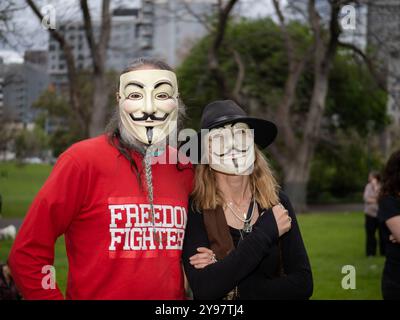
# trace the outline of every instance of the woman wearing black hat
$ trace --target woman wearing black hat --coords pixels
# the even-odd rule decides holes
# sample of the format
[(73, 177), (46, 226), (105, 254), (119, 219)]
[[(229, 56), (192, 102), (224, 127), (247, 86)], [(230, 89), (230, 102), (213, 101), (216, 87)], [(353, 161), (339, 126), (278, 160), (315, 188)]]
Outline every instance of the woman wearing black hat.
[[(264, 148), (273, 142), (277, 134), (276, 126), (268, 121), (250, 117), (233, 101), (214, 101), (206, 106), (203, 112), (201, 123), (202, 129), (209, 129), (208, 133), (202, 135), (202, 162), (196, 166), (195, 185), (190, 204), (183, 251), (183, 262), (186, 274), (195, 299), (306, 299), (311, 296), (313, 284), (310, 265), (293, 209), (288, 198), (281, 192), (269, 166), (259, 148)], [(210, 258), (215, 262), (210, 264)]]

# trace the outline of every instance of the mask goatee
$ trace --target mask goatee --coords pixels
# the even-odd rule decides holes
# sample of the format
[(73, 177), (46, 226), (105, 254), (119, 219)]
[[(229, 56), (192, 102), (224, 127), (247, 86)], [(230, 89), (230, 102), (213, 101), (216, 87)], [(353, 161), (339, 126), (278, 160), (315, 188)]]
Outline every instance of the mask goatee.
[[(144, 155), (146, 151), (150, 145), (148, 145), (140, 141), (131, 134), (126, 128), (123, 124), (119, 113), (117, 112), (116, 116), (118, 119), (118, 126), (122, 141), (131, 149), (135, 150), (139, 152)], [(169, 136), (168, 136), (163, 140), (153, 145), (154, 147), (159, 146), (165, 146), (170, 145), (176, 148), (176, 143), (173, 142), (178, 130), (179, 129), (175, 127), (172, 131)], [(151, 126), (147, 132), (150, 141), (152, 137), (152, 130)]]

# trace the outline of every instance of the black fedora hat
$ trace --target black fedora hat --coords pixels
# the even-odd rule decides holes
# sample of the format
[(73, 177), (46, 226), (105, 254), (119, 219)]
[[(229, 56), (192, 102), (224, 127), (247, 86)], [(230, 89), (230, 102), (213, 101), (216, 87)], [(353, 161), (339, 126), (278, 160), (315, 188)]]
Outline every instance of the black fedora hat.
[(232, 124), (240, 122), (248, 124), (250, 128), (254, 130), (254, 141), (261, 149), (265, 148), (273, 142), (277, 135), (277, 128), (275, 124), (269, 121), (262, 119), (248, 116), (242, 108), (232, 100), (219, 100), (209, 103), (203, 110), (201, 120), (201, 129), (211, 129), (223, 126), (227, 124)]

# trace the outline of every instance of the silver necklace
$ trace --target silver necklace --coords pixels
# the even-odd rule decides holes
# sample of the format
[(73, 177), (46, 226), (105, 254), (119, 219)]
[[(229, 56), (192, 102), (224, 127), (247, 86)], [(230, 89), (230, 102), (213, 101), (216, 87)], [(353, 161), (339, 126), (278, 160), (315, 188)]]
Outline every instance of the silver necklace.
[(254, 214), (255, 208), (255, 199), (253, 199), (253, 204), (252, 211), (250, 217), (247, 218), (247, 214), (245, 211), (243, 214), (243, 218), (233, 209), (232, 204), (227, 202), (226, 204), (228, 208), (229, 208), (236, 218), (243, 222), (244, 224), (242, 230), (247, 233), (250, 233), (252, 230), (251, 222)]

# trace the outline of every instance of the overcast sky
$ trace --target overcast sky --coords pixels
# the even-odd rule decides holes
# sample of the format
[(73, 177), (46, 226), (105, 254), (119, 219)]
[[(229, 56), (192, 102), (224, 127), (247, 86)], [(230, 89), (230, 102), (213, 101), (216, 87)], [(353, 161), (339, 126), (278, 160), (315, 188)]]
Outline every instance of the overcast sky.
[[(0, 55), (4, 60), (5, 63), (18, 62), (22, 62), (23, 52), (28, 49), (41, 49), (46, 50), (48, 46), (48, 32), (42, 27), (37, 18), (32, 12), (30, 8), (25, 5), (25, 0), (16, 0), (17, 5), (22, 9), (17, 11), (14, 16), (12, 26), (17, 31), (17, 36), (10, 36), (12, 33), (8, 33), (9, 43), (2, 41), (0, 43)], [(50, 4), (56, 9), (57, 19), (81, 19), (81, 14), (78, 0), (36, 0), (37, 5), (40, 7)], [(240, 10), (241, 14), (248, 17), (258, 18), (273, 14), (272, 0), (239, 0)], [(136, 7), (140, 6), (141, 0), (112, 0), (112, 7), (120, 6), (131, 7)], [(94, 17), (99, 14), (100, 10), (101, 0), (89, 1)]]

